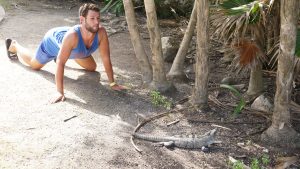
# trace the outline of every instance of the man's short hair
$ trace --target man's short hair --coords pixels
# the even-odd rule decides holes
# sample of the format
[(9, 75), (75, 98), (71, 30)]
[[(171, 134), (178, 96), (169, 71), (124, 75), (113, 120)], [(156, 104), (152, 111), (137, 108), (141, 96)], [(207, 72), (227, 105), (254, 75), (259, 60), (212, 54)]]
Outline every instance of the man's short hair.
[(86, 3), (82, 5), (81, 6), (79, 9), (79, 16), (81, 16), (86, 17), (88, 13), (89, 9), (90, 10), (97, 12), (101, 12), (100, 11), (99, 7), (95, 4), (91, 3)]

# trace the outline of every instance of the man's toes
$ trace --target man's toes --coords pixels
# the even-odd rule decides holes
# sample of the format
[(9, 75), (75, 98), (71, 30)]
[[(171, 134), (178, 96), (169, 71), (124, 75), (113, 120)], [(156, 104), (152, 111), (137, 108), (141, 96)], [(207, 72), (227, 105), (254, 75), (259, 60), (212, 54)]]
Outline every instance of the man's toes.
[(13, 52), (11, 53), (16, 53), (16, 47), (15, 47), (17, 42), (14, 40), (13, 39), (9, 47), (8, 51)]

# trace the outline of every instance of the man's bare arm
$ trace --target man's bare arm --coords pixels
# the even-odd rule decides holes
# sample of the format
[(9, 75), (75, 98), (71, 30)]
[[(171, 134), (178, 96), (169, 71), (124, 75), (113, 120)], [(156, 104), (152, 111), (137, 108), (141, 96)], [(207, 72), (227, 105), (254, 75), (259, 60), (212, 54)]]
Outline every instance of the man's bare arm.
[(101, 27), (100, 26), (99, 31), (100, 47), (99, 45), (100, 56), (101, 56), (104, 67), (107, 74), (108, 79), (110, 84), (110, 87), (114, 90), (118, 90), (118, 91), (122, 90), (127, 89), (127, 88), (121, 85), (119, 85), (116, 83), (115, 83), (113, 70), (110, 58), (110, 53), (109, 42), (108, 37), (106, 31), (103, 27)]
[(108, 79), (110, 83), (114, 82), (113, 71), (111, 62), (110, 57), (110, 51), (108, 37), (106, 31), (102, 26), (101, 28), (99, 28), (100, 43), (99, 46), (100, 56), (101, 56), (104, 67), (107, 74)]
[(74, 42), (76, 42), (76, 37), (71, 33), (67, 33), (62, 43), (62, 45), (58, 54), (56, 64), (57, 62), (57, 68), (55, 76), (56, 85), (57, 89), (58, 95), (53, 102), (54, 103), (65, 100), (64, 91), (63, 79), (64, 75), (64, 70), (65, 64), (67, 61), (69, 57), (74, 46)]

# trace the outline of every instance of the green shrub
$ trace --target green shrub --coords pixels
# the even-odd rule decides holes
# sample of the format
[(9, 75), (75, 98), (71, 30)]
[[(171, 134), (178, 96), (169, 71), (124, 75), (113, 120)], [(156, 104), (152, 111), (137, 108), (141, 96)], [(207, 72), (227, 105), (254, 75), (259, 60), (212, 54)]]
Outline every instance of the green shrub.
[(156, 106), (162, 106), (168, 109), (171, 109), (171, 105), (172, 105), (171, 101), (170, 101), (165, 97), (160, 94), (160, 92), (156, 91), (151, 91), (150, 94), (151, 99), (151, 103)]

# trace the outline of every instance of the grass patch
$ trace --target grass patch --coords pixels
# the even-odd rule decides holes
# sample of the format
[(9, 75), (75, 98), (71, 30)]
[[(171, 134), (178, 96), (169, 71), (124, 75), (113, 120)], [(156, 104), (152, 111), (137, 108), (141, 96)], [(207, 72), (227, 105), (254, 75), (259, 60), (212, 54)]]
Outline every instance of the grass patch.
[(10, 1), (6, 0), (0, 0), (0, 5), (5, 9), (9, 9), (10, 5)]

